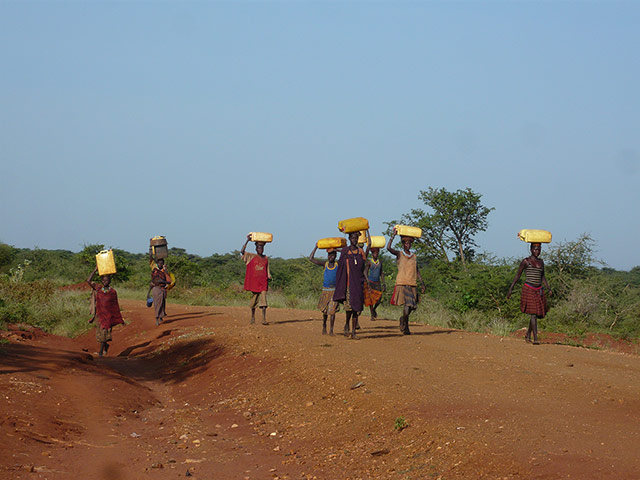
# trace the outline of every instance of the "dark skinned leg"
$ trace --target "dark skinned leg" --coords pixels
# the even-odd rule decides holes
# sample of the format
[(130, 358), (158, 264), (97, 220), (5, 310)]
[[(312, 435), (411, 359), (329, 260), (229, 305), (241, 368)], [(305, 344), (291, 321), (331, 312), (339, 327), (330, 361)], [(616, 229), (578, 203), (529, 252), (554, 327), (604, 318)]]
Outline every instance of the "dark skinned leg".
[(358, 320), (358, 314), (357, 312), (353, 312), (352, 330), (351, 334), (351, 338), (354, 339), (358, 338), (356, 335), (356, 330), (359, 329)]
[(327, 320), (328, 316), (325, 312), (325, 314), (323, 314), (323, 322), (322, 335), (326, 335), (327, 333)]
[(105, 350), (105, 343), (107, 342), (101, 342), (100, 345), (99, 353), (99, 357), (102, 357)]
[(403, 315), (404, 321), (403, 323), (404, 327), (402, 331), (403, 335), (410, 335), (411, 333), (409, 329), (409, 316), (412, 310), (411, 306), (405, 305), (404, 308)]
[(375, 321), (376, 319), (375, 306), (371, 305), (370, 308), (370, 313), (371, 321)]
[(377, 313), (377, 309), (381, 302), (381, 300), (379, 300), (371, 307), (372, 309), (372, 315), (373, 313), (372, 321), (375, 317), (376, 320), (378, 316)]
[(534, 346), (539, 344), (538, 337), (537, 320), (539, 318), (535, 315), (532, 315), (531, 318), (530, 323), (532, 324), (533, 342)]
[(347, 311), (346, 314), (346, 321), (344, 329), (344, 335), (347, 336), (349, 335), (349, 326), (351, 318), (353, 312), (349, 311)]
[(533, 324), (535, 320), (535, 315), (530, 315), (530, 320), (527, 331), (525, 336), (525, 340), (527, 343), (531, 342), (531, 339), (533, 331)]
[(251, 308), (251, 317), (250, 324), (255, 324), (255, 307), (253, 308)]
[(262, 324), (264, 325), (268, 325), (268, 323), (266, 319), (266, 313), (267, 307), (260, 307), (262, 311)]
[(334, 336), (334, 328), (335, 318), (335, 314), (331, 315), (330, 316), (330, 327), (329, 334), (330, 336)]

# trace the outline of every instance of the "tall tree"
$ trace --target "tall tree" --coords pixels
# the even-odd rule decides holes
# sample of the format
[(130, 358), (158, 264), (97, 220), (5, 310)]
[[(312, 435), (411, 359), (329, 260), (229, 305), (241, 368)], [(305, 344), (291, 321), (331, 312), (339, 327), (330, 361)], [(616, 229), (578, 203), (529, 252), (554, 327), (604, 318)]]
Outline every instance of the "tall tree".
[[(431, 214), (421, 209), (412, 209), (410, 213), (401, 215), (401, 222), (422, 228), (424, 237), (415, 245), (424, 254), (449, 262), (449, 252), (453, 252), (461, 261), (464, 266), (469, 256), (473, 255), (476, 244), (473, 237), (480, 231), (484, 231), (488, 228), (487, 216), (494, 209), (481, 205), (481, 194), (476, 193), (469, 188), (449, 193), (445, 188), (435, 189), (430, 187), (425, 191), (420, 191), (419, 199), (432, 210)], [(394, 222), (388, 222), (391, 229)]]

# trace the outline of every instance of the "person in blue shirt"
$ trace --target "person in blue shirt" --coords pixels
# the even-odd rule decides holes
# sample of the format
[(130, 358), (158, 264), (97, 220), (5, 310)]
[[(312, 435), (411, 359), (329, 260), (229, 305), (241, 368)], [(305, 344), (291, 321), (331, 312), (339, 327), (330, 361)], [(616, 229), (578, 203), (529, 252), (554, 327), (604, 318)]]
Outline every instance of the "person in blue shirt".
[(379, 257), (380, 249), (375, 247), (371, 248), (372, 259), (368, 259), (365, 269), (365, 278), (366, 278), (364, 294), (364, 305), (369, 306), (371, 315), (371, 320), (374, 321), (377, 319), (377, 308), (380, 304), (382, 299), (382, 295), (386, 288), (384, 277), (384, 273), (382, 267), (382, 263)]
[(339, 304), (333, 300), (333, 297), (336, 285), (337, 264), (336, 259), (337, 253), (336, 249), (327, 249), (328, 257), (327, 262), (314, 258), (317, 248), (317, 243), (309, 256), (309, 260), (316, 265), (324, 267), (323, 288), (318, 304), (318, 309), (323, 313), (323, 327), (322, 334), (327, 335), (327, 318), (330, 322), (329, 329), (329, 335), (334, 336), (334, 331), (335, 315), (339, 308)]

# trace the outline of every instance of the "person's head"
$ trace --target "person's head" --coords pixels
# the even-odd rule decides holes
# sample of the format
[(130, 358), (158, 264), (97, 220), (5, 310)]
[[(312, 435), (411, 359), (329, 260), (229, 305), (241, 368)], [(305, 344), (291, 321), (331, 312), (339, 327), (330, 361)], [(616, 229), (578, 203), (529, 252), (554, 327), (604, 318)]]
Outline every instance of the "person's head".
[(263, 242), (257, 242), (255, 243), (256, 253), (259, 255), (263, 255), (265, 243)]
[(330, 249), (328, 250), (327, 251), (328, 257), (328, 261), (331, 263), (335, 262), (337, 254), (337, 251), (334, 249)]
[(164, 266), (165, 262), (163, 258), (159, 258), (161, 259), (158, 259), (156, 263), (157, 263), (158, 268), (162, 268)]
[(110, 286), (111, 280), (111, 275), (105, 275), (101, 276), (101, 282), (104, 287), (106, 287)]
[(356, 246), (358, 245), (358, 241), (360, 234), (361, 233), (357, 231), (355, 232), (351, 232), (348, 237), (351, 246)]
[(377, 260), (379, 256), (380, 248), (376, 247), (372, 247), (370, 250), (373, 258), (375, 260)]
[(402, 236), (401, 238), (401, 242), (405, 251), (409, 251), (411, 249), (414, 239), (413, 237), (406, 236)]
[(531, 243), (530, 250), (532, 255), (537, 258), (541, 253), (541, 243)]

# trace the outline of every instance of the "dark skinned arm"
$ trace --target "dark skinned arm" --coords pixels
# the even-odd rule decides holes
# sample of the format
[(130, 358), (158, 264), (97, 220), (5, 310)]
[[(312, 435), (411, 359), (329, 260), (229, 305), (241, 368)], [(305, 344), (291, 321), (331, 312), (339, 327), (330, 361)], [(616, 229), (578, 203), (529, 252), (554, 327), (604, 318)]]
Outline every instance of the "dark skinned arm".
[(247, 245), (249, 242), (251, 238), (251, 236), (249, 233), (247, 236), (247, 239), (241, 249), (240, 254), (243, 255), (244, 255)]
[(397, 258), (400, 252), (392, 247), (393, 241), (395, 238), (397, 234), (395, 227), (394, 227), (392, 236), (390, 237), (386, 247), (388, 252), (389, 252)]
[(371, 240), (369, 230), (367, 229), (365, 233), (367, 240), (367, 247), (365, 251), (365, 259), (369, 257), (368, 256), (370, 252), (371, 244)]
[(509, 288), (508, 294), (507, 295), (507, 299), (509, 299), (512, 293), (513, 288), (517, 282), (518, 282), (524, 270), (528, 264), (527, 260), (525, 257), (520, 264), (519, 268), (513, 281)]
[(546, 278), (544, 271), (544, 263), (542, 259), (540, 259), (540, 261), (542, 264), (542, 282), (546, 289), (547, 289), (549, 297), (550, 296), (552, 296), (552, 291)]
[(89, 276), (86, 281), (91, 288), (94, 289), (93, 279), (98, 270), (97, 265), (95, 268)]
[(422, 278), (418, 267), (416, 265), (417, 273), (417, 278), (419, 279), (421, 286), (421, 293), (424, 294), (426, 289), (425, 284)]
[(316, 251), (317, 251), (317, 243), (316, 245), (309, 256), (309, 260), (316, 265), (320, 266), (324, 266), (324, 262), (315, 258), (314, 256)]

